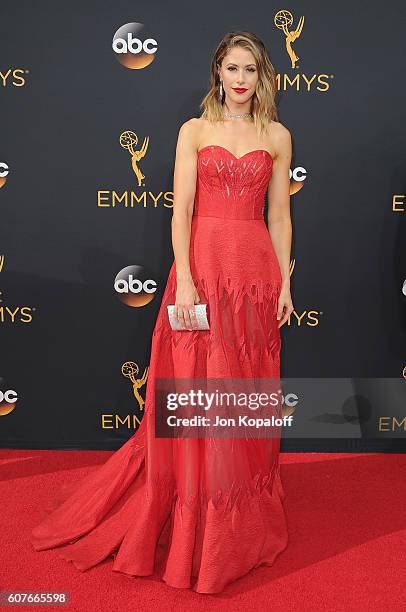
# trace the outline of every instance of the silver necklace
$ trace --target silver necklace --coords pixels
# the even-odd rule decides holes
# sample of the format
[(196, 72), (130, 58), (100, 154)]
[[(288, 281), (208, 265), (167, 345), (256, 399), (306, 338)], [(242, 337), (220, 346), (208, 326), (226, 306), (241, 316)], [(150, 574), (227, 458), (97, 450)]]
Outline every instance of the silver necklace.
[(237, 114), (233, 114), (225, 112), (224, 113), (224, 117), (229, 119), (238, 118), (252, 117), (253, 116), (252, 113)]

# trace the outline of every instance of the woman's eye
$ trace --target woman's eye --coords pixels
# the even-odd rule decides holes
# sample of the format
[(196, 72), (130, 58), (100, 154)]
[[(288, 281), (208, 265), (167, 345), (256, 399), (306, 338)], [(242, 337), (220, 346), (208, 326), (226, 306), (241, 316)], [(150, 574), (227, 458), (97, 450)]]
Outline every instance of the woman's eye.
[[(248, 71), (251, 72), (255, 72), (256, 69), (254, 68), (248, 68)], [(231, 66), (229, 67), (228, 68), (229, 71), (234, 71), (235, 69), (236, 68)]]

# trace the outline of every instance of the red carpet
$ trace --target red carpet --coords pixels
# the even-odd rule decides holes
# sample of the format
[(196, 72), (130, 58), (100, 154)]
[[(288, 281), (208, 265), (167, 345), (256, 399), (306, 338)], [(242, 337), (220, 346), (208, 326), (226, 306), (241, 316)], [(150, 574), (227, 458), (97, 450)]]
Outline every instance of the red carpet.
[[(113, 611), (185, 610), (193, 607), (194, 611), (210, 609), (220, 610), (325, 611), (404, 611), (406, 607), (404, 580), (406, 568), (406, 456), (399, 454), (357, 454), (303, 453), (281, 454), (281, 477), (286, 495), (285, 506), (288, 518), (290, 542), (287, 549), (278, 557), (274, 567), (258, 568), (235, 582), (219, 595), (203, 595), (187, 590), (170, 588), (157, 577), (135, 578), (111, 572), (111, 559), (83, 573), (50, 550), (38, 552), (33, 550), (28, 538), (31, 529), (53, 505), (56, 492), (105, 461), (111, 453), (106, 451), (56, 451), (0, 450), (0, 465), (2, 554), (0, 591), (14, 591), (69, 592), (71, 603), (61, 609), (108, 612)], [(7, 609), (32, 610), (53, 610), (62, 608), (53, 606), (12, 606)]]

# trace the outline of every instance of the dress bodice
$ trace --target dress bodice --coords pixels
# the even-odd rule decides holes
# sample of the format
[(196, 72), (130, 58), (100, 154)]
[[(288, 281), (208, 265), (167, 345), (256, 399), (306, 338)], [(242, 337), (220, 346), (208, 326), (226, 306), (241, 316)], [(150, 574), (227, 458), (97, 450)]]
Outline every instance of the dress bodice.
[(208, 216), (242, 220), (263, 219), (264, 203), (264, 197), (272, 172), (273, 160), (271, 155), (268, 151), (261, 149), (251, 151), (238, 158), (228, 150), (218, 145), (209, 145), (199, 150), (197, 164), (197, 178), (194, 209), (193, 216)]

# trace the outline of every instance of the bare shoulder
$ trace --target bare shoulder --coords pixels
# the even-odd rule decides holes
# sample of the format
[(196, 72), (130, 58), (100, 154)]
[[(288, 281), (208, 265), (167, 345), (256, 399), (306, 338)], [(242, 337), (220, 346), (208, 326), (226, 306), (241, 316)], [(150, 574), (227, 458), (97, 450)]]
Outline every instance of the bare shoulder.
[(199, 139), (202, 126), (201, 119), (193, 117), (181, 124), (179, 131), (178, 138), (178, 144), (180, 143), (183, 148), (189, 149), (189, 151), (196, 151), (198, 148)]
[(199, 119), (195, 118), (192, 118), (182, 123), (180, 127), (179, 132), (183, 137), (187, 137), (192, 135), (196, 133), (199, 128)]
[(280, 155), (283, 156), (290, 156), (291, 154), (292, 143), (291, 134), (288, 128), (281, 123), (282, 122), (272, 121), (270, 124), (270, 131), (273, 149), (276, 157)]
[(276, 140), (281, 141), (286, 141), (285, 142), (291, 139), (291, 135), (289, 129), (280, 122), (274, 121), (273, 120), (270, 124), (270, 132)]

